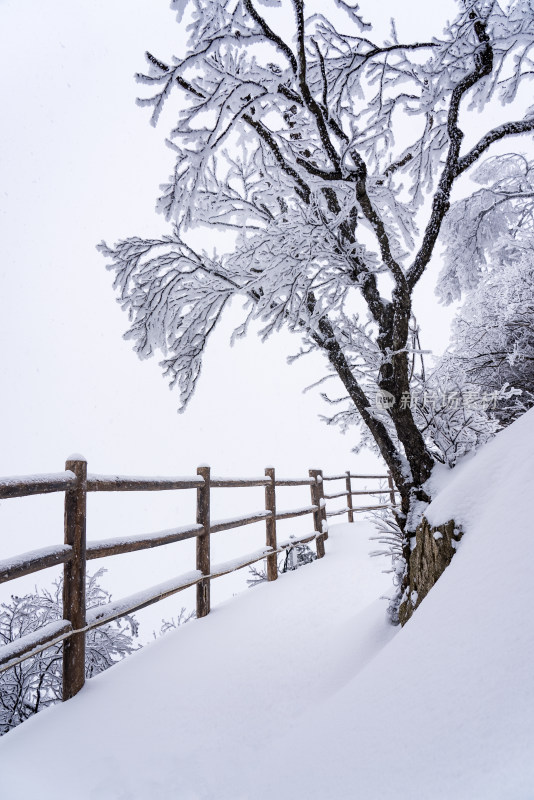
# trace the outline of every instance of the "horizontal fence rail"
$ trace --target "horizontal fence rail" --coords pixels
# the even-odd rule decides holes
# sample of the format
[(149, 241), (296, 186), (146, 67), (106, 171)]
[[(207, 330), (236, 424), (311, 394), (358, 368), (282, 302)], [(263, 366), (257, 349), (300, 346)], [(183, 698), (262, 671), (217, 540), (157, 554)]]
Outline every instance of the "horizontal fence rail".
[(114, 491), (156, 491), (198, 488), (204, 485), (203, 479), (197, 476), (193, 477), (160, 478), (130, 477), (95, 475), (87, 475), (87, 491), (92, 492), (103, 491), (107, 492)]
[(61, 473), (36, 475), (29, 477), (15, 477), (0, 479), (0, 499), (4, 499), (39, 494), (62, 492), (76, 483), (76, 477), (71, 471), (66, 471)]
[[(63, 642), (63, 700), (73, 697), (85, 683), (85, 633), (90, 630), (137, 611), (187, 588), (196, 586), (197, 595), (196, 612), (198, 618), (210, 613), (210, 581), (266, 559), (267, 580), (272, 581), (278, 578), (277, 556), (299, 545), (315, 542), (318, 559), (325, 555), (325, 541), (328, 537), (327, 518), (347, 513), (349, 522), (354, 522), (354, 513), (396, 507), (396, 491), (390, 475), (359, 475), (348, 471), (338, 475), (324, 476), (321, 470), (310, 470), (307, 478), (278, 478), (273, 467), (266, 468), (264, 476), (249, 478), (212, 477), (210, 467), (201, 465), (194, 476), (148, 478), (132, 476), (87, 474), (87, 464), (81, 456), (73, 456), (66, 463), (64, 472), (0, 479), (0, 500), (63, 491), (65, 496), (64, 543), (33, 550), (0, 562), (0, 584), (60, 564), (64, 567), (63, 600), (63, 619), (57, 620), (0, 648), (0, 671), (7, 669), (53, 645)], [(196, 523), (156, 532), (86, 542), (86, 497), (93, 492), (165, 491), (196, 489), (197, 506)], [(173, 544), (188, 539), (196, 539), (196, 569), (118, 600), (86, 610), (85, 605), (85, 578), (87, 561)], [(265, 547), (227, 562), (211, 564), (210, 547), (211, 535), (264, 521), (266, 530)], [(212, 489), (264, 487), (265, 509), (212, 522), (210, 511)], [(281, 512), (277, 507), (277, 487), (309, 487), (311, 504)], [(313, 518), (313, 532), (281, 541), (277, 540), (277, 522), (308, 515)], [(389, 503), (353, 507), (353, 496), (375, 496), (389, 494)], [(352, 480), (387, 480), (388, 487), (353, 491)], [(345, 490), (325, 494), (324, 481), (345, 481)], [(346, 507), (327, 511), (326, 500), (346, 498)]]

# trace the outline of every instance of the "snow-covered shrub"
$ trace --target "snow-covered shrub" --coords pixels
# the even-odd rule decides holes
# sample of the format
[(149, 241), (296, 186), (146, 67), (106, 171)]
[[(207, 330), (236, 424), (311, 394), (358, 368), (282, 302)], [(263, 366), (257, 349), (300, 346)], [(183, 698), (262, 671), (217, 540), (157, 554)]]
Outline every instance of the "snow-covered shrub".
[(293, 570), (299, 567), (313, 562), (317, 557), (316, 555), (307, 544), (298, 543), (286, 550), (283, 566), (281, 572), (285, 572)]
[(154, 631), (153, 634), (154, 639), (176, 629), (182, 625), (185, 624), (191, 620), (196, 618), (196, 610), (188, 611), (183, 605), (177, 615), (169, 620), (162, 619), (159, 634)]
[[(278, 562), (278, 573), (284, 573), (298, 568), (314, 561), (317, 557), (311, 548), (306, 544), (299, 543), (287, 549), (284, 556)], [(262, 566), (252, 565), (248, 568), (250, 576), (247, 580), (247, 585), (251, 588), (263, 582), (267, 581), (267, 575), (266, 566), (263, 564)]]
[[(54, 645), (13, 667), (0, 673), (0, 736), (42, 709), (62, 700), (62, 643)], [(34, 593), (20, 597), (13, 595), (10, 601), (0, 605), (0, 645), (6, 645), (20, 637), (26, 635), (63, 616), (62, 601), (62, 579), (58, 579), (51, 590), (36, 588)], [(138, 635), (138, 625), (133, 616), (126, 616), (121, 619), (86, 632), (86, 678), (100, 673), (138, 648), (132, 640)], [(100, 568), (95, 574), (86, 578), (86, 597), (87, 609), (110, 602), (112, 596), (99, 585), (99, 580), (106, 570)]]
[(370, 557), (385, 557), (390, 560), (391, 566), (382, 572), (391, 573), (394, 590), (393, 595), (382, 598), (388, 600), (388, 616), (392, 624), (399, 625), (398, 613), (402, 595), (401, 587), (406, 571), (406, 562), (403, 549), (404, 540), (403, 533), (392, 510), (386, 507), (385, 509), (369, 512), (376, 529), (376, 536), (370, 537), (372, 541), (376, 541), (381, 547), (370, 552)]

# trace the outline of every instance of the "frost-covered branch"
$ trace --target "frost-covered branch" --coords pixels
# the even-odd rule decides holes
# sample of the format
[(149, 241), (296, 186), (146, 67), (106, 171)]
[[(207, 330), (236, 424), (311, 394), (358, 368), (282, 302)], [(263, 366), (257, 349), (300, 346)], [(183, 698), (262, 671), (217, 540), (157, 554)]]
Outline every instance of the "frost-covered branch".
[(476, 11), (472, 11), (470, 15), (475, 19), (473, 28), (480, 46), (474, 53), (474, 69), (462, 78), (452, 91), (447, 116), (447, 129), (449, 144), (446, 160), (433, 202), (431, 215), (426, 227), (421, 247), (408, 274), (408, 283), (411, 288), (417, 283), (430, 259), (444, 218), (450, 206), (449, 200), (454, 180), (459, 173), (459, 157), (461, 145), (464, 135), (458, 125), (460, 110), (460, 104), (466, 93), (491, 72), (493, 65), (493, 52), (485, 23), (477, 17)]
[(531, 119), (514, 122), (509, 122), (497, 127), (485, 135), (470, 152), (460, 159), (458, 165), (458, 174), (466, 170), (494, 143), (508, 136), (514, 136), (534, 130), (534, 115)]
[[(389, 36), (378, 39), (354, 7), (343, 0), (319, 10), (302, 0), (180, 0), (178, 13), (189, 34), (186, 49), (173, 59), (147, 54), (148, 73), (137, 77), (147, 94), (139, 102), (151, 109), (154, 124), (165, 106), (174, 108), (175, 118), (167, 140), (176, 157), (174, 171), (162, 191), (157, 207), (173, 226), (173, 236), (145, 240), (135, 237), (102, 249), (114, 271), (118, 300), (131, 317), (127, 335), (142, 358), (160, 351), (164, 371), (179, 388), (183, 407), (190, 400), (200, 373), (203, 353), (231, 298), (244, 298), (246, 311), (234, 335), (245, 335), (252, 320), (259, 321), (264, 339), (284, 327), (301, 337), (304, 352), (320, 352), (325, 358), (325, 377), (335, 376), (342, 383), (350, 405), (336, 415), (338, 422), (359, 424), (364, 440), (379, 450), (396, 480), (406, 520), (411, 506), (427, 497), (423, 486), (436, 459), (457, 448), (472, 417), (457, 415), (445, 432), (443, 405), (418, 411), (405, 399), (415, 385), (423, 387), (430, 378), (415, 369), (422, 349), (413, 339), (413, 290), (430, 263), (440, 240), (446, 247), (442, 294), (448, 300), (477, 285), (487, 270), (489, 242), (503, 265), (529, 260), (533, 187), (530, 168), (497, 155), (490, 170), (496, 178), (450, 207), (457, 179), (480, 163), (498, 141), (525, 136), (534, 129), (533, 107), (519, 110), (534, 71), (534, 20), (529, 0), (517, 0), (502, 7), (497, 0), (461, 0), (458, 16), (426, 41), (400, 41), (393, 22)], [(462, 149), (474, 112), (495, 106), (510, 107), (513, 118), (489, 130), (467, 153)], [(519, 345), (519, 311), (509, 334), (512, 350), (498, 341), (488, 352), (503, 353), (513, 366), (530, 363), (527, 348)], [(206, 234), (206, 251), (193, 248), (192, 228)], [(225, 239), (212, 238), (222, 228)], [(382, 407), (375, 397), (388, 399)]]

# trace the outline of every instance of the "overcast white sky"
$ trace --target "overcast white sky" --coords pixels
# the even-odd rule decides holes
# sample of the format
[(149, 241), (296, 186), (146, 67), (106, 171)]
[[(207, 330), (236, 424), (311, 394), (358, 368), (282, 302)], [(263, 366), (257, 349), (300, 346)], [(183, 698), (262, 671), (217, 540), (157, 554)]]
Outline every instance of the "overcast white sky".
[[(287, 367), (286, 354), (298, 350), (298, 340), (283, 334), (263, 345), (255, 337), (229, 348), (230, 318), (209, 350), (198, 392), (185, 415), (177, 415), (178, 396), (168, 390), (155, 359), (141, 363), (121, 337), (127, 325), (111, 290), (111, 278), (94, 246), (102, 239), (113, 242), (127, 235), (157, 235), (166, 231), (165, 221), (153, 211), (159, 183), (166, 179), (173, 156), (162, 143), (167, 130), (150, 128), (147, 109), (136, 108), (134, 72), (143, 68), (146, 49), (166, 59), (176, 52), (182, 34), (167, 0), (29, 0), (0, 0), (0, 50), (2, 123), (0, 129), (0, 222), (2, 242), (0, 316), (2, 336), (2, 446), (0, 450), (0, 475), (60, 471), (70, 452), (83, 452), (93, 472), (142, 474), (192, 474), (199, 463), (210, 463), (217, 474), (263, 474), (263, 467), (272, 463), (284, 474), (306, 474), (310, 466), (332, 471), (377, 469), (377, 462), (370, 454), (351, 455), (356, 439), (325, 426), (317, 417), (326, 410), (315, 391), (302, 395), (302, 389), (320, 376), (319, 363), (310, 359)], [(168, 527), (191, 520), (192, 502), (128, 497), (126, 505), (118, 496), (91, 501), (88, 538)], [(62, 539), (60, 497), (0, 502), (0, 557)], [(453, 13), (454, 3), (397, 2), (380, 0), (380, 25), (396, 14), (401, 37), (430, 36), (437, 13), (444, 19)], [(423, 342), (439, 350), (446, 345), (450, 310), (436, 311), (432, 292), (437, 270), (433, 269), (420, 290), (419, 318), (423, 326)], [(362, 1), (363, 15), (376, 16), (376, 2)], [(154, 568), (158, 580), (169, 576), (161, 564)], [(244, 533), (231, 540), (242, 548)]]

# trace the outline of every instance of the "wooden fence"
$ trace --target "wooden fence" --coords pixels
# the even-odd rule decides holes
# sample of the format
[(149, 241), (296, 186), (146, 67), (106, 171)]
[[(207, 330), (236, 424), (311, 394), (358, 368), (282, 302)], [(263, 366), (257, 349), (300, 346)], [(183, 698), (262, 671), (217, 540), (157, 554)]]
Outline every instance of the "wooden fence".
[[(324, 476), (321, 470), (310, 470), (308, 477), (300, 479), (279, 479), (274, 468), (267, 468), (264, 476), (250, 479), (213, 477), (209, 466), (198, 466), (196, 477), (154, 478), (93, 475), (87, 473), (87, 462), (81, 457), (71, 457), (63, 473), (0, 479), (0, 499), (58, 492), (65, 492), (64, 544), (45, 547), (0, 562), (0, 584), (60, 564), (64, 564), (63, 617), (0, 648), (0, 671), (8, 669), (56, 643), (63, 642), (63, 700), (69, 699), (81, 689), (85, 680), (85, 632), (132, 613), (189, 587), (196, 586), (197, 597), (196, 610), (198, 618), (210, 612), (210, 585), (212, 580), (266, 558), (268, 581), (277, 579), (277, 555), (298, 544), (315, 541), (318, 559), (325, 555), (325, 541), (328, 537), (327, 517), (348, 513), (348, 521), (353, 522), (355, 513), (395, 505), (395, 489), (390, 475), (356, 475), (347, 471), (340, 475)], [(149, 534), (86, 542), (86, 497), (89, 492), (157, 491), (196, 489), (196, 522), (182, 527)], [(196, 569), (150, 588), (110, 603), (86, 610), (85, 601), (86, 564), (89, 560), (166, 545), (191, 538), (196, 538)], [(210, 555), (210, 535), (265, 520), (266, 530), (265, 547), (245, 556), (222, 564), (212, 565)], [(237, 488), (242, 487), (265, 487), (265, 508), (259, 511), (213, 522), (210, 516), (210, 498), (212, 488)], [(283, 512), (277, 509), (276, 488), (289, 486), (309, 486), (312, 504)], [(310, 514), (313, 518), (314, 532), (280, 542), (277, 537), (277, 522)], [(353, 496), (388, 494), (390, 503), (353, 508)], [(380, 479), (388, 481), (388, 488), (353, 491), (352, 479)], [(328, 512), (325, 501), (346, 496), (347, 507)], [(325, 494), (323, 485), (328, 481), (344, 481), (344, 491)]]

